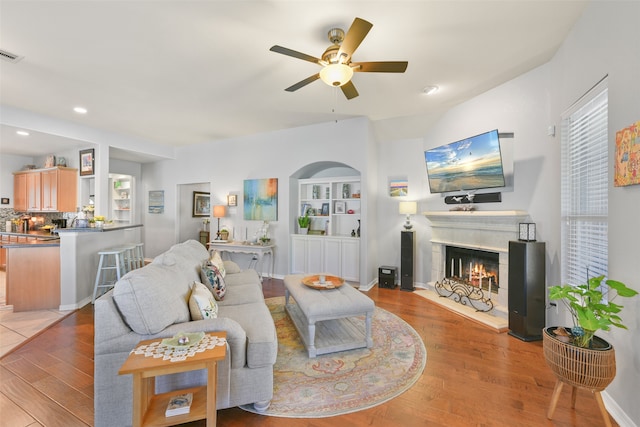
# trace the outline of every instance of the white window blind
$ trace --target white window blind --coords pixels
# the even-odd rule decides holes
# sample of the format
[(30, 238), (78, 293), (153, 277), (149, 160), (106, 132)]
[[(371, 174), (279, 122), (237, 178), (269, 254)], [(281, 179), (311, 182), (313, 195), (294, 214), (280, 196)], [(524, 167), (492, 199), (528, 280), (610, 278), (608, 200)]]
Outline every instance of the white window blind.
[(588, 278), (600, 275), (607, 275), (608, 265), (608, 131), (608, 92), (605, 78), (563, 114), (561, 139), (562, 149), (561, 189), (562, 229), (562, 258), (561, 267), (562, 283), (577, 285), (586, 282)]

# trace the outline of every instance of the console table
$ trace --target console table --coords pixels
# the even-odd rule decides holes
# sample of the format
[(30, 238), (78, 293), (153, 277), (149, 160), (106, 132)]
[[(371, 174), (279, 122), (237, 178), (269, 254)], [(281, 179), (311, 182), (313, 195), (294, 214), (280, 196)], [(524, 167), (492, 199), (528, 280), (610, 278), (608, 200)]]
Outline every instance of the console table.
[(256, 269), (262, 281), (263, 261), (264, 255), (270, 255), (269, 277), (273, 277), (274, 267), (274, 251), (275, 245), (271, 244), (267, 245), (242, 243), (238, 242), (230, 242), (226, 243), (222, 242), (211, 241), (209, 244), (209, 251), (217, 250), (221, 253), (241, 253), (254, 255), (254, 257), (250, 263), (249, 268), (256, 268)]

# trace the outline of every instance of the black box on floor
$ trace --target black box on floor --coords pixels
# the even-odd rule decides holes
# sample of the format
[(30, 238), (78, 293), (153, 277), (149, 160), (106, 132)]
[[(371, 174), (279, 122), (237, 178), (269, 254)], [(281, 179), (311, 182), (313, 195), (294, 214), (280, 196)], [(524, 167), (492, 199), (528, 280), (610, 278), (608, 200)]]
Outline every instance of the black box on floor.
[(395, 288), (397, 281), (397, 268), (394, 266), (380, 266), (379, 269), (379, 277), (378, 284), (380, 288)]

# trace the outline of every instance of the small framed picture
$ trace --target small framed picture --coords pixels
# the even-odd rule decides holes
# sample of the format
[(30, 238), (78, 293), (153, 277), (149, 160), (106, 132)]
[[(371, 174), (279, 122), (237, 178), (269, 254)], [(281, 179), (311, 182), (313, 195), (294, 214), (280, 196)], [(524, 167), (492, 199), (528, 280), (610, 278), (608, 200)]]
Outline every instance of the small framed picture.
[(300, 216), (304, 216), (307, 214), (311, 215), (309, 212), (310, 208), (311, 210), (311, 205), (306, 203), (302, 205), (301, 209)]
[(80, 163), (80, 168), (79, 172), (80, 176), (89, 176), (94, 175), (95, 171), (94, 172), (95, 164), (95, 149), (87, 149), (79, 151)]
[(334, 209), (334, 213), (339, 214), (344, 214), (345, 212), (345, 202), (343, 201), (336, 201), (335, 204)]
[(206, 192), (201, 192), (193, 191), (193, 210), (192, 217), (208, 217), (211, 215), (210, 202), (210, 193)]
[(227, 202), (228, 206), (233, 207), (237, 206), (237, 195), (233, 194), (229, 194), (227, 197)]
[(324, 203), (322, 204), (321, 215), (324, 216), (328, 216), (329, 214), (329, 203)]

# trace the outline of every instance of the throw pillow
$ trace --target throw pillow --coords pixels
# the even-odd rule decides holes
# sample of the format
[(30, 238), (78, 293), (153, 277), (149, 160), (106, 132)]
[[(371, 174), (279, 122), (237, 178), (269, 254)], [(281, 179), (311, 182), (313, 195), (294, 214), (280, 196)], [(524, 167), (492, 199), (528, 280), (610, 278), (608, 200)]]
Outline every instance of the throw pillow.
[(218, 251), (214, 251), (211, 256), (209, 260), (209, 262), (217, 267), (221, 274), (223, 278), (225, 277), (226, 273), (225, 265), (223, 261), (219, 252)]
[(198, 282), (194, 282), (189, 300), (189, 307), (192, 320), (200, 320), (213, 318), (217, 318), (218, 306), (212, 294), (204, 284)]
[(214, 296), (217, 301), (222, 301), (226, 292), (226, 285), (224, 279), (221, 274), (218, 268), (214, 265), (210, 263), (206, 263), (201, 269), (201, 279), (203, 283), (207, 286)]

